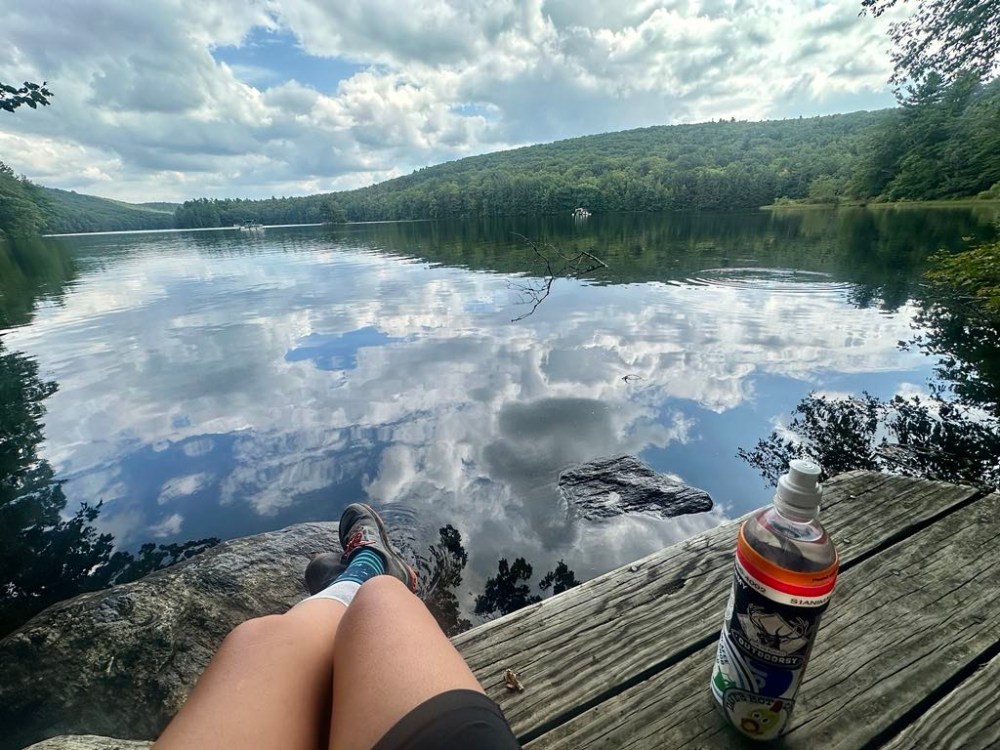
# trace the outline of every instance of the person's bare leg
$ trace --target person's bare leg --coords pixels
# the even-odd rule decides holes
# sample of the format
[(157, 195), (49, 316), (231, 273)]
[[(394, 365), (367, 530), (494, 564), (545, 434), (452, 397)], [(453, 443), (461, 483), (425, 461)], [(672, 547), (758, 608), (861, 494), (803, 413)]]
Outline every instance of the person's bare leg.
[(225, 640), (194, 688), (187, 701), (154, 745), (155, 750), (189, 750), (196, 748), (219, 750), (315, 750), (326, 743), (330, 712), (335, 637), (346, 608), (342, 603), (328, 599), (303, 601), (285, 614), (252, 619), (236, 627)]
[(333, 685), (333, 712), (329, 746), (335, 750), (368, 750), (411, 710), (438, 694), (459, 688), (484, 692), (464, 661), (441, 630), (423, 603), (398, 580), (388, 576), (378, 576), (363, 584), (340, 624), (335, 645)]

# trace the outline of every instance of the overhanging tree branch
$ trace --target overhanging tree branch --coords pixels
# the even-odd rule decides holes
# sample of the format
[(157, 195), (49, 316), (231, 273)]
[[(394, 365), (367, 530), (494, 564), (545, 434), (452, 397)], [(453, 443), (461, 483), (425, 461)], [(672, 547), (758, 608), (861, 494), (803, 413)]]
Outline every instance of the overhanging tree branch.
[(23, 85), (19, 88), (0, 82), (0, 109), (13, 113), (18, 108), (25, 105), (33, 109), (50, 104), (49, 98), (53, 96), (52, 92), (47, 89), (47, 81), (40, 84), (25, 81)]

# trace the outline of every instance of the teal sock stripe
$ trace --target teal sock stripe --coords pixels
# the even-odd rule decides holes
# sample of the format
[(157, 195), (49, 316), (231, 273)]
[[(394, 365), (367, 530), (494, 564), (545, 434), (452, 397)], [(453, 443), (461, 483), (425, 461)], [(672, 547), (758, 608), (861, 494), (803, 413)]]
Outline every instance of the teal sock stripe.
[(373, 550), (363, 548), (353, 554), (347, 567), (337, 580), (354, 581), (361, 584), (374, 577), (385, 573), (385, 564), (381, 556)]

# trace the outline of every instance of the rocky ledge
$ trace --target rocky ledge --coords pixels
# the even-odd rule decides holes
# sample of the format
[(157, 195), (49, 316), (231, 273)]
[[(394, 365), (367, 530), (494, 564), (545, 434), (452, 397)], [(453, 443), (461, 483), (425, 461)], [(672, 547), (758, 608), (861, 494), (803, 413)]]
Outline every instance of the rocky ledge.
[(666, 518), (680, 515), (709, 511), (714, 505), (708, 492), (689, 486), (656, 471), (633, 456), (626, 455), (608, 458), (600, 458), (566, 471), (559, 477), (559, 489), (564, 499), (579, 510), (584, 518), (591, 520), (636, 513), (650, 514)]
[(121, 740), (107, 737), (92, 735), (63, 735), (31, 745), (27, 750), (148, 750), (152, 745), (152, 741)]
[(147, 741), (138, 744), (96, 737), (61, 737), (39, 745), (46, 750), (134, 750), (159, 733), (179, 707), (227, 633), (247, 618), (285, 611), (306, 594), (301, 576), (312, 553), (337, 547), (337, 523), (306, 523), (271, 532), (229, 541), (184, 562), (131, 583), (80, 596), (48, 608), (0, 643), (0, 748), (15, 750), (43, 739), (65, 734), (100, 734)]

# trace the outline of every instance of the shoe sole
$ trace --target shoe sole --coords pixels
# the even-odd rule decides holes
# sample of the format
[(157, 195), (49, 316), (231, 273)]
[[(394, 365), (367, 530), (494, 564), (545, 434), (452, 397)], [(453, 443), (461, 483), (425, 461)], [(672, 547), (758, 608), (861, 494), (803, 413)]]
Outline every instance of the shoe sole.
[[(369, 505), (365, 503), (356, 503), (370, 513), (377, 525), (380, 536), (388, 554), (393, 555), (404, 568), (410, 578), (408, 588), (415, 594), (417, 586), (417, 576), (415, 570), (407, 563), (393, 549), (389, 538), (388, 531), (380, 515)], [(343, 546), (343, 539), (340, 544)]]

